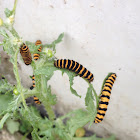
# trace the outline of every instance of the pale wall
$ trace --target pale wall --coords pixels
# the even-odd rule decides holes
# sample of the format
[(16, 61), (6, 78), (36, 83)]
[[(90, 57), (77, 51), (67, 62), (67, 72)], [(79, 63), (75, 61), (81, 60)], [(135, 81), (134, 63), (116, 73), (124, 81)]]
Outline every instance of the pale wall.
[[(23, 39), (35, 42), (37, 39), (41, 39), (45, 43), (51, 43), (63, 31), (65, 35), (63, 42), (57, 46), (57, 50), (56, 57), (61, 58), (67, 58), (75, 60), (82, 64), (94, 74), (95, 78), (93, 84), (97, 92), (99, 93), (103, 80), (109, 72), (115, 72), (118, 76), (113, 88), (109, 107), (103, 122), (97, 125), (93, 125), (91, 129), (100, 136), (106, 136), (109, 134), (113, 133), (121, 140), (140, 140), (140, 106), (139, 99), (140, 97), (139, 92), (140, 66), (140, 49), (139, 45), (140, 33), (140, 11), (139, 7), (140, 1), (138, 0), (79, 0), (19, 0), (16, 15), (15, 27), (18, 32), (23, 38)], [(74, 86), (78, 93), (82, 95), (82, 100), (72, 95), (69, 90), (69, 84), (68, 77), (65, 75), (62, 77), (60, 72), (56, 72), (53, 78), (50, 82), (53, 92), (57, 94), (59, 104), (56, 109), (63, 113), (64, 113), (74, 109), (84, 107), (84, 99), (86, 92), (87, 84), (81, 78), (75, 78), (75, 82)], [(26, 66), (20, 61), (23, 65), (21, 66), (22, 74), (21, 72), (23, 85), (30, 87), (31, 83), (30, 79), (27, 77), (30, 66)], [(14, 0), (0, 0), (0, 17), (3, 17), (3, 12), (4, 8), (12, 8)], [(32, 71), (28, 74), (32, 75)]]

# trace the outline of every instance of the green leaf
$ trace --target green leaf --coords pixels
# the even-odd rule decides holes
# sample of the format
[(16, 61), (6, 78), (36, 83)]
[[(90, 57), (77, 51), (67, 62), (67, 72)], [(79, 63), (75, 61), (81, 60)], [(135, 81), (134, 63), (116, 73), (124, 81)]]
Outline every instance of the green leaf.
[(8, 119), (6, 122), (7, 128), (10, 133), (13, 134), (19, 130), (19, 126), (20, 126), (19, 122), (15, 121), (11, 119)]
[(5, 30), (1, 28), (0, 31), (0, 33), (3, 37), (8, 38), (9, 38), (9, 36)]
[(5, 12), (4, 10), (6, 17), (10, 17), (13, 13), (13, 11), (11, 11), (7, 8), (5, 8)]
[(70, 83), (70, 89), (72, 93), (73, 94), (81, 98), (80, 94), (79, 96), (75, 89), (73, 89), (72, 85), (73, 87), (73, 83), (74, 77), (77, 75), (75, 73), (70, 71), (66, 69), (58, 69), (62, 71), (62, 75), (65, 73), (68, 75)]
[(1, 79), (0, 82), (0, 93), (6, 93), (6, 92), (8, 93), (14, 88), (11, 84), (10, 85), (6, 79)]
[(67, 127), (68, 131), (71, 135), (72, 136), (74, 136), (75, 132), (78, 128), (82, 127), (87, 124), (90, 120), (89, 116), (86, 111), (84, 111), (81, 109), (77, 110), (76, 110), (71, 113), (70, 112), (68, 116), (67, 114), (68, 121), (67, 119), (66, 125), (66, 129)]
[(92, 124), (96, 115), (96, 111), (98, 111), (96, 109), (93, 100), (94, 102), (94, 98), (92, 93), (93, 93), (92, 85), (90, 83), (89, 85), (85, 99), (85, 105), (88, 107), (86, 108), (90, 117), (90, 120), (91, 124)]
[(52, 44), (57, 44), (61, 42), (64, 36), (64, 33), (61, 33), (58, 38), (54, 41), (53, 40)]
[(25, 133), (29, 132), (33, 129), (32, 128), (29, 122), (25, 120), (24, 121), (23, 117), (19, 128), (20, 132)]
[(0, 94), (0, 115), (3, 111), (7, 110), (9, 103), (12, 101), (13, 97), (14, 96), (7, 94), (9, 95), (5, 94)]

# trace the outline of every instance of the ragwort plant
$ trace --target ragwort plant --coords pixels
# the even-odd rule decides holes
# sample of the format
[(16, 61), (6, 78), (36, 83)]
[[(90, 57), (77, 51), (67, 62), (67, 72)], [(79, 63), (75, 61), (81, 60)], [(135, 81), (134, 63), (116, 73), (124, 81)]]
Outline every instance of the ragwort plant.
[[(38, 53), (41, 55), (38, 61), (36, 63), (33, 59), (31, 64), (36, 80), (36, 87), (32, 90), (22, 87), (21, 83), (17, 63), (17, 57), (20, 51), (20, 47), (23, 43), (22, 39), (13, 27), (17, 2), (17, 0), (15, 0), (14, 6), (13, 10), (5, 9), (6, 21), (0, 20), (0, 33), (3, 37), (3, 41), (0, 44), (3, 48), (3, 49), (10, 57), (9, 61), (13, 64), (13, 70), (17, 83), (16, 85), (12, 85), (3, 77), (0, 81), (0, 129), (2, 129), (4, 124), (5, 123), (9, 132), (13, 134), (13, 133), (18, 131), (24, 134), (23, 140), (30, 132), (33, 140), (78, 140), (103, 140), (102, 138), (98, 138), (94, 135), (89, 137), (75, 137), (75, 133), (77, 129), (82, 127), (89, 123), (92, 125), (96, 116), (99, 99), (92, 85), (87, 81), (89, 86), (87, 90), (87, 95), (86, 93), (85, 101), (86, 109), (80, 109), (72, 111), (65, 115), (55, 119), (55, 114), (52, 108), (52, 106), (56, 104), (56, 96), (51, 94), (51, 86), (47, 83), (53, 75), (55, 70), (62, 70), (62, 76), (65, 72), (68, 75), (70, 83), (70, 89), (72, 93), (76, 96), (80, 97), (76, 91), (72, 88), (74, 78), (76, 74), (72, 72), (65, 69), (59, 69), (54, 67), (54, 63), (56, 50), (56, 44), (60, 43), (64, 35), (63, 33), (59, 35), (58, 39), (54, 41), (50, 44), (46, 44), (42, 45), (44, 51), (40, 52), (37, 51), (40, 46), (35, 46), (35, 44), (25, 40), (25, 44), (29, 47), (31, 54)], [(34, 95), (37, 96), (46, 109), (49, 118), (42, 118), (36, 109), (32, 107), (27, 106), (25, 99)], [(114, 136), (112, 136), (105, 140), (115, 140)], [(97, 102), (95, 106), (94, 100)], [(67, 120), (65, 124), (64, 120)]]

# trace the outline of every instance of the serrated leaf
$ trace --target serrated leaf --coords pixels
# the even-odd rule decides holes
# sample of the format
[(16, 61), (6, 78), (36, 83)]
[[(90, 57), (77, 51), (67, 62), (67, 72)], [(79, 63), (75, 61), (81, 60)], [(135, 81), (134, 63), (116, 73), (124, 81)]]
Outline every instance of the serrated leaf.
[(9, 119), (6, 121), (6, 125), (8, 130), (11, 134), (13, 134), (19, 130), (19, 126), (20, 126), (19, 122), (15, 121), (11, 119)]
[(72, 87), (74, 83), (73, 84), (74, 77), (77, 75), (75, 73), (70, 71), (66, 69), (60, 69), (58, 70), (62, 71), (62, 75), (65, 73), (68, 75), (70, 83), (70, 89), (72, 93), (73, 94), (81, 98), (80, 94), (79, 96), (75, 89), (72, 88), (74, 87)]

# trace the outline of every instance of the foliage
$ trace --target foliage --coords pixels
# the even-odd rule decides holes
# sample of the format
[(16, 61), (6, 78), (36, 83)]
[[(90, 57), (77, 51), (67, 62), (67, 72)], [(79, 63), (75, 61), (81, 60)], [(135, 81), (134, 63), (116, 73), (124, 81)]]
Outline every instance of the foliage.
[[(71, 93), (79, 97), (81, 97), (73, 87), (73, 81), (76, 74), (65, 69), (59, 69), (54, 67), (54, 63), (56, 50), (56, 44), (60, 43), (63, 39), (64, 33), (60, 34), (58, 38), (50, 44), (41, 44), (43, 49), (41, 53), (36, 50), (41, 46), (35, 46), (35, 44), (26, 40), (25, 42), (28, 46), (32, 54), (36, 53), (40, 53), (40, 59), (37, 61), (32, 60), (31, 64), (36, 80), (36, 87), (32, 90), (27, 89), (22, 86), (19, 75), (17, 64), (17, 57), (19, 53), (19, 49), (23, 42), (23, 41), (13, 27), (17, 0), (15, 2), (13, 10), (5, 9), (5, 14), (7, 19), (1, 26), (0, 30), (0, 34), (4, 38), (2, 43), (0, 43), (3, 47), (3, 49), (10, 57), (10, 61), (13, 65), (13, 70), (18, 85), (13, 86), (4, 78), (0, 80), (0, 119), (1, 117), (0, 125), (0, 129), (2, 129), (5, 122), (8, 130), (12, 133), (19, 131), (25, 135), (25, 138), (30, 132), (33, 140), (47, 140), (45, 139), (52, 140), (91, 140), (102, 140), (101, 138), (97, 138), (96, 135), (89, 137), (85, 137), (79, 138), (74, 136), (77, 129), (83, 127), (88, 123), (93, 124), (94, 119), (97, 111), (96, 108), (98, 104), (98, 98), (96, 93), (92, 85), (93, 84), (89, 84), (85, 100), (86, 110), (80, 109), (72, 111), (65, 115), (55, 119), (55, 114), (51, 106), (56, 105), (57, 101), (56, 95), (51, 94), (51, 86), (48, 85), (48, 81), (50, 80), (54, 73), (54, 71), (58, 70), (62, 71), (62, 76), (65, 72), (68, 75), (70, 83), (70, 87)], [(48, 114), (49, 118), (42, 118), (36, 108), (27, 106), (25, 99), (33, 95), (38, 97), (44, 106)], [(104, 140), (115, 140), (114, 136)], [(94, 104), (96, 98), (96, 106)], [(66, 120), (66, 123), (63, 122)]]

